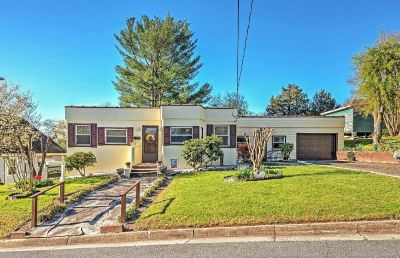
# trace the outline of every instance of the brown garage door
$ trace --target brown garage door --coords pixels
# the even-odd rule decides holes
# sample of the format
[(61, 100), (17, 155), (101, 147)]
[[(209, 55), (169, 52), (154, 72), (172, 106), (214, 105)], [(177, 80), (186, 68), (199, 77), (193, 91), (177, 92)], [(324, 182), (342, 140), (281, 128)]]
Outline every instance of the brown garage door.
[(326, 160), (335, 159), (336, 153), (336, 134), (297, 134), (297, 159), (302, 160)]

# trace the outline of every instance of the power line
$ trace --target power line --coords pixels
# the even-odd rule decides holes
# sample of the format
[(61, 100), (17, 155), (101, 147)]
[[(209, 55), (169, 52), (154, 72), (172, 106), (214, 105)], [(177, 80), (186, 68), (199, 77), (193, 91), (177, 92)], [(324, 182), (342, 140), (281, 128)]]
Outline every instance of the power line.
[(248, 37), (250, 28), (253, 5), (254, 0), (251, 0), (250, 9), (248, 17), (248, 21), (245, 38), (243, 52), (241, 60), (240, 69), (239, 68), (239, 53), (240, 33), (240, 0), (237, 0), (237, 31), (236, 58), (236, 90), (237, 104), (236, 102), (237, 106), (239, 102), (239, 90), (240, 84), (243, 68), (245, 57), (247, 46)]

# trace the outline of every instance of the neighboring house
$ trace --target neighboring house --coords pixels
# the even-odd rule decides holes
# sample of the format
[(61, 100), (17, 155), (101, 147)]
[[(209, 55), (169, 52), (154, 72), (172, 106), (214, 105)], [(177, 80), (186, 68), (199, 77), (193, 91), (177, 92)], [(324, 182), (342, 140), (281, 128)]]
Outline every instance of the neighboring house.
[[(50, 164), (55, 161), (62, 161), (64, 155), (65, 155), (66, 151), (56, 143), (51, 140), (50, 144), (49, 142), (48, 152), (46, 156), (46, 163), (44, 167), (42, 175), (44, 178), (51, 177), (58, 178), (60, 175), (60, 169), (58, 166), (54, 167)], [(0, 183), (14, 183), (14, 177), (9, 169), (6, 161), (0, 156)], [(41, 154), (40, 145), (34, 144), (35, 151), (37, 154), (37, 159), (41, 159)], [(27, 163), (24, 167), (26, 173), (29, 173)], [(38, 163), (36, 169), (39, 167)]]
[(333, 110), (322, 113), (321, 115), (329, 117), (333, 117), (344, 116), (345, 118), (345, 126), (344, 131), (345, 135), (350, 136), (369, 136), (373, 133), (374, 129), (374, 120), (371, 115), (365, 116), (356, 110), (355, 106), (357, 105), (357, 101), (351, 100), (344, 104), (343, 106)]
[(65, 107), (65, 117), (68, 124), (67, 145), (67, 154), (70, 155), (75, 152), (82, 151), (92, 151), (97, 159), (97, 164), (87, 171), (92, 172), (108, 172), (124, 167), (127, 161), (134, 165), (142, 163), (152, 163), (160, 161), (169, 168), (184, 168), (188, 167), (181, 155), (184, 140), (199, 138), (214, 134), (222, 137), (224, 158), (214, 163), (216, 165), (236, 165), (237, 159), (236, 147), (243, 139), (244, 133), (251, 135), (252, 128), (269, 127), (275, 128), (275, 134), (268, 144), (268, 149), (277, 148), (280, 143), (294, 143), (294, 150), (291, 155), (291, 159), (335, 159), (336, 150), (343, 148), (343, 137), (344, 117), (236, 117), (237, 109), (227, 108), (210, 108), (197, 105), (170, 105), (156, 108), (116, 107), (99, 107), (69, 106)]

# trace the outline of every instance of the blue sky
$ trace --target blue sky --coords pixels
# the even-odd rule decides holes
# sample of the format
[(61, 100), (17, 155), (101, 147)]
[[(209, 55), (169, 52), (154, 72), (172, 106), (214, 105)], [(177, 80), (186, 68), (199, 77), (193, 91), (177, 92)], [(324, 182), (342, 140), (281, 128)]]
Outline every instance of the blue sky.
[[(51, 0), (32, 1), (28, 0), (3, 0), (0, 5), (0, 76), (33, 92), (35, 100), (39, 101), (39, 111), (47, 118), (64, 118), (64, 105), (99, 105), (107, 103), (118, 104), (118, 95), (111, 82), (115, 77), (115, 67), (121, 60), (114, 46), (115, 42), (113, 34), (125, 27), (125, 19), (130, 16), (139, 17), (143, 15), (164, 16), (168, 13), (178, 18), (188, 20), (198, 40), (197, 54), (201, 56), (203, 66), (197, 78), (200, 83), (208, 82), (213, 85), (215, 93), (235, 90), (235, 78), (236, 0), (219, 0), (186, 1), (170, 0), (98, 0), (94, 1), (68, 0), (57, 1)], [(328, 89), (341, 103), (350, 96), (351, 86), (346, 82), (353, 74), (351, 59), (353, 54), (361, 52), (367, 46), (375, 43), (381, 29), (390, 32), (399, 31), (400, 0), (375, 1), (359, 0), (255, 0), (247, 52), (240, 91), (248, 100), (252, 111), (263, 111), (271, 95), (278, 94), (282, 86), (292, 83), (298, 84), (310, 95), (322, 88)], [(250, 0), (241, 0), (242, 22), (242, 39), (245, 31)]]

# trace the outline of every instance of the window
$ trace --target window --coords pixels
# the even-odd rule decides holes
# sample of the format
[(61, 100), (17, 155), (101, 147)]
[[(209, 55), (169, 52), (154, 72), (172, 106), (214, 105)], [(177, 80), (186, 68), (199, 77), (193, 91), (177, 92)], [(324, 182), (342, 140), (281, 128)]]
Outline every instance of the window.
[(237, 148), (241, 147), (242, 146), (247, 145), (247, 144), (246, 140), (244, 136), (237, 136)]
[(90, 146), (91, 142), (91, 126), (89, 125), (76, 125), (76, 145), (79, 146)]
[(105, 137), (106, 135), (105, 143), (108, 144), (127, 144), (127, 130), (125, 129), (105, 129)]
[(184, 141), (189, 140), (193, 138), (193, 128), (191, 127), (171, 127), (170, 132), (170, 140), (171, 144), (183, 144)]
[(278, 149), (281, 145), (286, 143), (286, 136), (273, 136), (273, 149)]
[(229, 126), (227, 125), (218, 125), (214, 126), (214, 134), (221, 137), (223, 141), (222, 146), (228, 146), (229, 144)]

